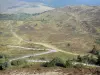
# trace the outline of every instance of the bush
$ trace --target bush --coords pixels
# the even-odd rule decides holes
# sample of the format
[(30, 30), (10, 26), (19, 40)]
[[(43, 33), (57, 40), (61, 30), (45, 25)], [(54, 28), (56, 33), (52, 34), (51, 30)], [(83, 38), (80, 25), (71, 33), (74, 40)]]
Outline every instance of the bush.
[(97, 61), (97, 63), (96, 64), (100, 66), (100, 55), (96, 58), (98, 58)]
[(63, 60), (59, 58), (54, 58), (54, 59), (47, 63), (43, 64), (44, 67), (55, 67), (56, 66), (65, 67), (65, 64)]
[(97, 49), (95, 45), (94, 44), (93, 48), (89, 53), (99, 56), (97, 55), (100, 55), (100, 51), (98, 50)]
[(7, 62), (3, 62), (5, 63), (0, 64), (0, 70), (4, 70), (9, 67), (9, 63)]
[(15, 66), (19, 66), (22, 65), (27, 64), (27, 61), (23, 59), (24, 60), (21, 59), (19, 60), (13, 60), (11, 63), (11, 65)]
[(6, 55), (0, 54), (0, 70), (3, 70), (9, 67), (9, 63), (7, 62), (7, 58), (4, 56)]
[(96, 58), (91, 55), (92, 56), (86, 55), (84, 56), (78, 56), (77, 58), (77, 62), (79, 62), (91, 64), (96, 64), (97, 60)]
[(67, 60), (65, 66), (66, 67), (73, 67), (72, 61), (71, 60)]

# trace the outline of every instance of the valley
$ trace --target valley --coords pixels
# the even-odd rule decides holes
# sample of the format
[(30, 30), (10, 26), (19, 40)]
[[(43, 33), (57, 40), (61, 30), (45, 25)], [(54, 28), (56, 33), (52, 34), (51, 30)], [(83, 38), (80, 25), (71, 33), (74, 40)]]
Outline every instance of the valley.
[[(19, 67), (19, 68), (26, 67), (27, 70), (27, 66), (30, 67), (30, 65), (37, 68), (37, 67), (41, 68), (41, 65), (46, 65), (46, 67), (51, 66), (51, 63), (57, 61), (62, 62), (63, 60), (63, 67), (66, 67), (70, 65), (74, 65), (75, 68), (78, 64), (78, 68), (79, 67), (85, 66), (85, 68), (89, 67), (90, 68), (98, 68), (100, 67), (98, 62), (99, 57), (99, 53), (98, 54), (93, 54), (89, 52), (96, 48), (98, 52), (100, 51), (100, 44), (96, 42), (99, 38), (100, 40), (100, 20), (99, 16), (100, 12), (100, 7), (98, 6), (87, 6), (84, 5), (80, 6), (69, 6), (61, 8), (57, 8), (52, 10), (47, 11), (37, 15), (33, 15), (25, 17), (26, 18), (22, 20), (20, 19), (14, 19), (10, 18), (10, 20), (3, 18), (4, 19), (0, 19), (0, 52), (1, 56), (3, 53), (6, 57), (8, 62), (10, 62), (12, 66), (11, 65), (10, 69), (15, 69)], [(21, 64), (15, 61), (25, 63), (21, 65), (14, 66), (12, 65)], [(79, 59), (82, 61), (80, 62), (76, 62), (80, 60), (77, 59)], [(81, 60), (83, 58), (84, 61)], [(86, 60), (90, 60), (89, 62)], [(72, 64), (70, 63), (68, 62), (72, 62)], [(0, 60), (0, 61), (4, 61), (2, 60)], [(25, 62), (27, 61), (28, 63)]]

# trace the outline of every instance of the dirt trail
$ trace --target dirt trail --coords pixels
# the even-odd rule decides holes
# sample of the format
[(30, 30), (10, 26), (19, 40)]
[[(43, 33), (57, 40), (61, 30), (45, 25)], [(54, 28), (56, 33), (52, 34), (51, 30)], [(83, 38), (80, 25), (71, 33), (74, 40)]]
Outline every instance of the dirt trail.
[(81, 64), (85, 66), (92, 67), (96, 67), (100, 68), (100, 66), (95, 65), (91, 64), (86, 63), (88, 64), (84, 63), (76, 62), (73, 62), (73, 65)]
[(27, 60), (27, 62), (49, 62), (49, 60)]
[(47, 54), (57, 52), (56, 50), (48, 50), (50, 51), (40, 53), (32, 54), (27, 55), (20, 57), (13, 58), (9, 60), (10, 62), (14, 60), (22, 59), (27, 58), (33, 56), (35, 56), (33, 57), (43, 55)]
[(49, 48), (56, 50), (60, 52), (62, 52), (68, 54), (74, 55), (78, 55), (80, 54), (68, 52), (57, 48), (51, 45), (46, 43), (47, 44), (38, 42), (34, 42), (24, 41), (28, 43), (33, 43), (38, 45), (42, 45)]
[(40, 51), (49, 50), (51, 49), (44, 49), (32, 48), (19, 46), (7, 45), (7, 47), (12, 48), (20, 48), (26, 50), (31, 50), (38, 51), (39, 50)]

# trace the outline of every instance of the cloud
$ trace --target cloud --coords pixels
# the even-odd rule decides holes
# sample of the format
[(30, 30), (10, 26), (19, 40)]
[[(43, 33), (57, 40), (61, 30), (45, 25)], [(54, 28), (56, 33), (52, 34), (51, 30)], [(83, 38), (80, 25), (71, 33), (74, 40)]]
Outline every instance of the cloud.
[(0, 0), (0, 12), (7, 10), (7, 8), (16, 4), (17, 2), (18, 4), (18, 0)]
[(51, 7), (49, 7), (47, 6), (42, 3), (38, 2), (29, 2), (18, 0), (3, 0), (1, 1), (0, 2), (0, 8), (1, 6), (0, 11), (2, 13), (10, 13), (8, 14), (15, 13), (39, 13), (50, 10), (55, 9)]

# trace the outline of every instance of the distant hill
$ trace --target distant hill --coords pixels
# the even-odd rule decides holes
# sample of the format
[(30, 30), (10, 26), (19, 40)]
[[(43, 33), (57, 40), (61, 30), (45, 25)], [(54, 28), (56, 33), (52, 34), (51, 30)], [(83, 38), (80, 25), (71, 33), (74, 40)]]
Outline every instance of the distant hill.
[(22, 20), (26, 20), (32, 17), (33, 16), (39, 15), (43, 13), (37, 13), (31, 14), (25, 13), (21, 13), (19, 14), (0, 14), (0, 20), (20, 20), (18, 21)]
[[(19, 31), (18, 30), (19, 35), (26, 34), (27, 36), (28, 37), (24, 36), (26, 39), (32, 39), (34, 41), (38, 41), (42, 42), (44, 41), (52, 44), (55, 45), (60, 48), (66, 50), (80, 52), (80, 50), (85, 51), (86, 51), (90, 50), (95, 43), (95, 39), (99, 38), (100, 36), (100, 7), (98, 6), (87, 6), (83, 5), (81, 6), (70, 6), (62, 8), (58, 8), (54, 10), (49, 11), (39, 15), (35, 16), (27, 22), (25, 22), (20, 26), (18, 27)], [(67, 44), (71, 44), (71, 47), (68, 48)], [(27, 27), (29, 28), (26, 28)]]
[[(5, 14), (19, 14), (23, 13), (30, 14), (40, 13), (50, 10), (55, 9), (52, 7), (47, 6), (42, 3), (38, 3), (34, 2), (35, 3), (27, 2), (20, 1), (15, 4), (15, 6), (12, 2), (13, 5), (10, 6), (10, 4), (8, 7), (4, 7), (7, 5), (3, 6), (5, 5), (1, 4), (2, 8), (1, 6), (2, 9), (0, 9), (1, 10), (0, 13)], [(8, 2), (9, 2), (9, 1), (8, 0)]]
[(56, 29), (64, 31), (62, 30), (66, 30), (66, 32), (68, 28), (68, 31), (85, 34), (89, 33), (93, 33), (99, 35), (100, 33), (100, 7), (98, 6), (87, 6), (83, 5), (81, 6), (70, 6), (62, 8), (60, 8), (50, 11), (47, 12), (42, 14), (32, 18), (34, 19), (32, 20), (41, 20), (41, 18), (44, 19), (44, 22), (41, 23), (45, 24), (49, 24), (52, 26), (50, 27), (54, 27), (55, 25)]

